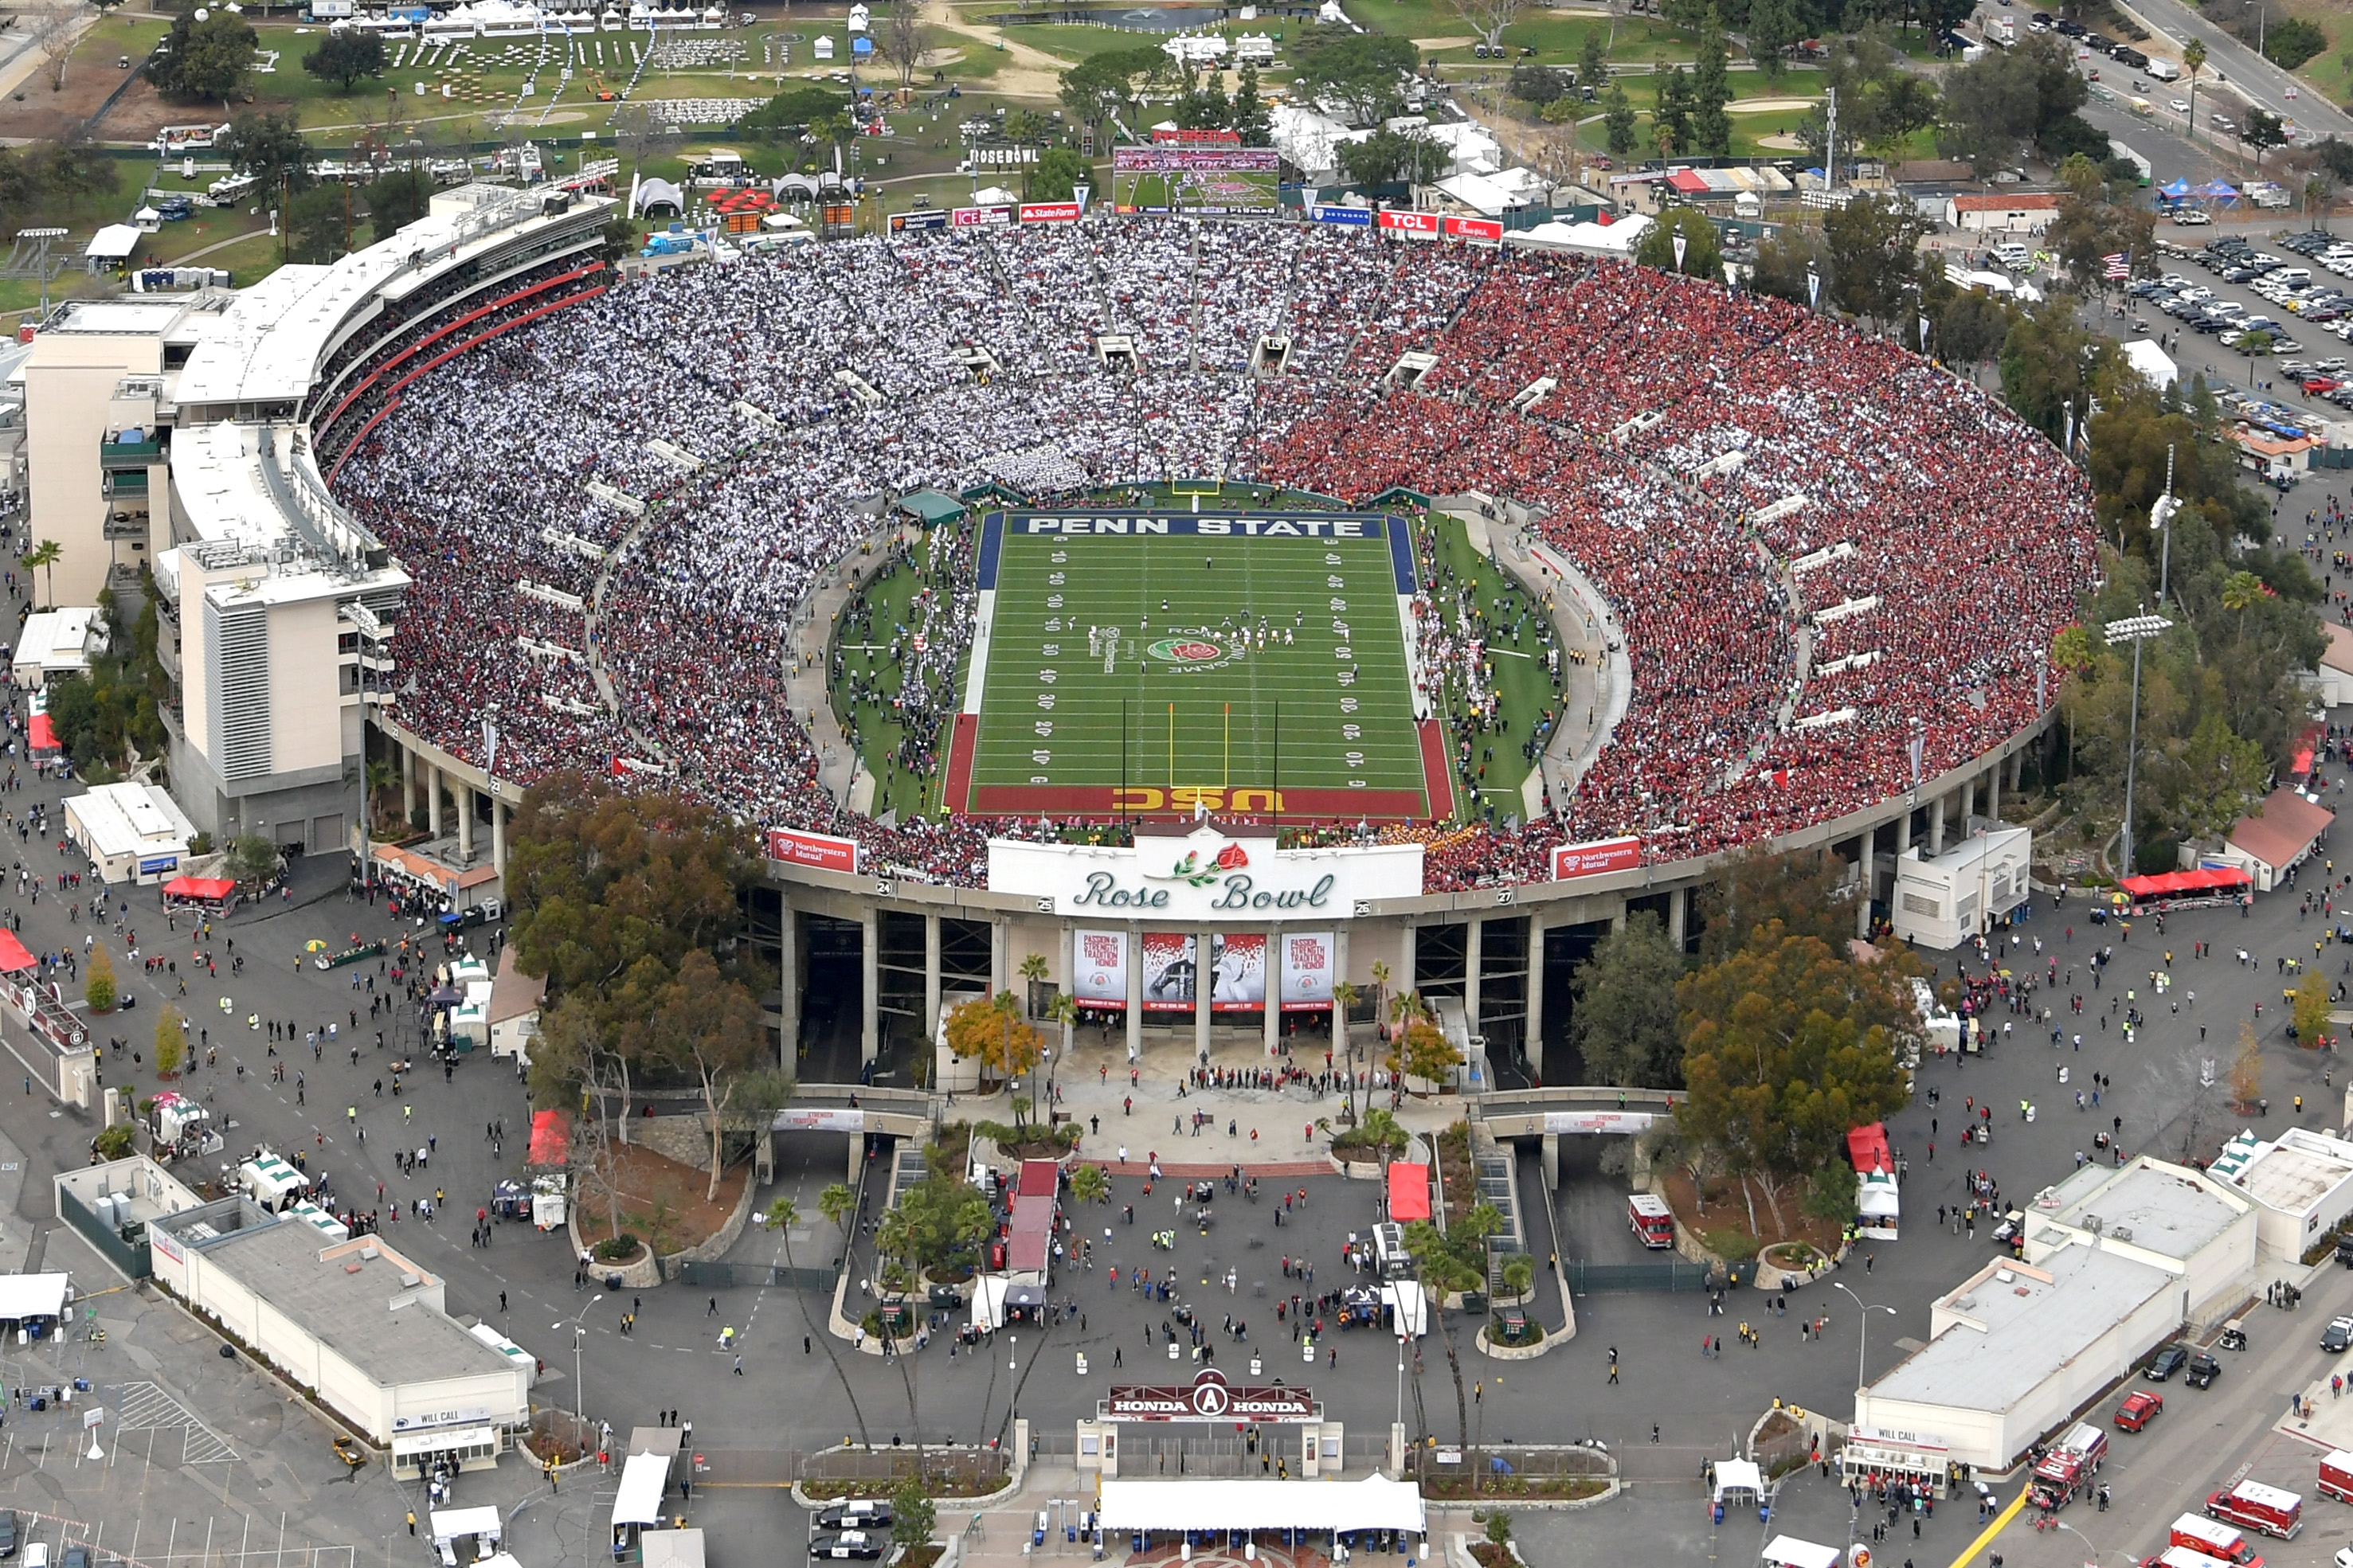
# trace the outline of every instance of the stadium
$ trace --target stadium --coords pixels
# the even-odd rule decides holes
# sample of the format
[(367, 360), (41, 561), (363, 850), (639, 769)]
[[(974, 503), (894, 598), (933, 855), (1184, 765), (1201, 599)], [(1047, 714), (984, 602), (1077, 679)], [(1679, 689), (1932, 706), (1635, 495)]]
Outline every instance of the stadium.
[[(1567, 968), (1633, 909), (1688, 937), (1688, 891), (1743, 845), (1832, 845), (1856, 869), (1860, 931), (1906, 847), (1932, 854), (1987, 817), (2051, 713), (2047, 652), (2096, 567), (2088, 490), (2064, 457), (1968, 381), (1827, 316), (1621, 262), (1310, 221), (1137, 216), (921, 229), (623, 279), (596, 257), (604, 204), (475, 199), (329, 268), (286, 269), (229, 309), (234, 353), (301, 384), (274, 409), (337, 515), (408, 574), (374, 722), (472, 858), (478, 821), (496, 842), (521, 792), (561, 769), (658, 781), (723, 806), (767, 834), (786, 1029), (853, 1024), (861, 1057), (887, 1079), (957, 994), (1007, 987), (1028, 953), (1105, 1025), (1231, 1049), (1328, 1018), (1332, 986), (1380, 963), (1493, 1058), (1499, 1079), (1542, 1078)], [(269, 406), (246, 386), (225, 389), (224, 411)]]

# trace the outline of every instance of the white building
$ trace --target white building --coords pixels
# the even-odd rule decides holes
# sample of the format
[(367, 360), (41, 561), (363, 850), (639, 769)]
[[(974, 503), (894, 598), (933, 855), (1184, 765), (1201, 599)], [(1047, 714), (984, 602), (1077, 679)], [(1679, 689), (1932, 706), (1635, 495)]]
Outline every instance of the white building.
[(2059, 1185), (2038, 1195), (2026, 1212), (2025, 1258), (2039, 1265), (2065, 1247), (2086, 1247), (2160, 1268), (2180, 1279), (2186, 1288), (2187, 1317), (2195, 1320), (2215, 1305), (2232, 1306), (2245, 1298), (2257, 1258), (2260, 1223), (2253, 1199), (2194, 1169), (2142, 1156), (2118, 1169), (2090, 1163)]
[(1947, 951), (1985, 931), (2028, 899), (2032, 847), (2031, 830), (1994, 824), (1952, 845), (1933, 858), (1924, 858), (1916, 847), (1906, 847), (1897, 861), (1892, 919), (1896, 935), (1918, 947)]
[(155, 1280), (379, 1445), (391, 1447), (396, 1469), (412, 1474), (418, 1459), (446, 1455), (462, 1467), (492, 1464), (513, 1433), (528, 1426), (530, 1368), (472, 1336), (446, 1312), (443, 1280), (396, 1249), (380, 1235), (332, 1241), (298, 1218), (272, 1215), (239, 1195), (150, 1221), (147, 1232)]
[(2253, 814), (2239, 820), (2226, 836), (2221, 860), (2250, 873), (2258, 892), (2267, 892), (2281, 885), (2287, 872), (2312, 856), (2333, 823), (2334, 813), (2284, 784), (2270, 793)]
[(66, 798), (63, 806), (68, 837), (91, 858), (104, 881), (111, 885), (153, 883), (174, 876), (196, 829), (168, 792), (160, 786), (127, 782), (94, 786), (84, 795)]
[(11, 659), (11, 672), (18, 687), (38, 687), (56, 675), (87, 675), (93, 654), (104, 651), (110, 640), (98, 608), (76, 606), (36, 612), (26, 619), (19, 634)]
[(2293, 1267), (2353, 1212), (2353, 1143), (2313, 1130), (2291, 1129), (2274, 1141), (2260, 1141), (2249, 1131), (2230, 1142), (2207, 1175), (2253, 1201), (2256, 1207), (2259, 1253), (2265, 1267)]
[(2179, 1276), (2152, 1263), (2099, 1247), (2069, 1245), (2037, 1265), (1995, 1260), (1933, 1304), (1930, 1342), (1856, 1395), (1854, 1426), (1936, 1436), (1955, 1462), (1982, 1469), (2007, 1470), (2030, 1445), (2063, 1423), (2177, 1329), (2188, 1315), (2188, 1289)]
[(2320, 659), (2317, 674), (2318, 689), (2324, 702), (2331, 708), (2353, 702), (2353, 628), (2329, 622), (2326, 626), (2328, 639), (2327, 646)]

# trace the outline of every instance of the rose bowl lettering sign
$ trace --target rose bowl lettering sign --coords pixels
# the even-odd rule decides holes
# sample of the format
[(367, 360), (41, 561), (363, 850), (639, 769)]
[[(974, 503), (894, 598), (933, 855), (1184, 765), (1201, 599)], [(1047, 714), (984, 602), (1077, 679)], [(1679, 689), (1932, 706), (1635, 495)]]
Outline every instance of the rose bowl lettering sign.
[(1279, 849), (1273, 837), (1261, 829), (1229, 835), (1209, 825), (1181, 837), (1143, 836), (1134, 847), (1039, 845), (1008, 839), (989, 840), (988, 889), (1036, 900), (1041, 911), (1141, 921), (1303, 921), (1346, 913), (1360, 900), (1419, 896), (1422, 890), (1422, 846), (1417, 843), (1357, 848)]
[(1308, 1390), (1280, 1385), (1229, 1387), (1221, 1382), (1205, 1379), (1191, 1386), (1128, 1385), (1113, 1387), (1102, 1408), (1102, 1418), (1114, 1420), (1291, 1422), (1314, 1420), (1316, 1405)]

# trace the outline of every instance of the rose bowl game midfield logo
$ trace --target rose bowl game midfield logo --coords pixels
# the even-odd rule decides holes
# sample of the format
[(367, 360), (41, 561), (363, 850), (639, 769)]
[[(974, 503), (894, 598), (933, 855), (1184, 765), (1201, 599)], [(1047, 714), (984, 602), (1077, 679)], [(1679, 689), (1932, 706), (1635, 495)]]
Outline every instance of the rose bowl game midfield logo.
[(1188, 633), (1158, 639), (1146, 646), (1147, 657), (1187, 669), (1208, 668), (1221, 664), (1233, 656), (1233, 649), (1223, 642), (1202, 634)]

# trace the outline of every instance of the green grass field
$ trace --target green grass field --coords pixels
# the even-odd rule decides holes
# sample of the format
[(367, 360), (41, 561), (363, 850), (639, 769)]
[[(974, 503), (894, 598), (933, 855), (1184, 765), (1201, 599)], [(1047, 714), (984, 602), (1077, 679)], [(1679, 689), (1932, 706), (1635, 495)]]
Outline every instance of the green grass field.
[(1198, 170), (1176, 173), (1122, 174), (1114, 175), (1114, 198), (1119, 206), (1152, 209), (1242, 211), (1273, 211), (1278, 203), (1279, 173), (1271, 170)]
[[(950, 805), (985, 812), (1190, 809), (1190, 795), (1171, 800), (1170, 790), (1206, 790), (1238, 811), (1262, 808), (1278, 783), (1285, 812), (1338, 816), (1356, 800), (1373, 816), (1424, 816), (1428, 803), (1388, 539), (1030, 534), (1014, 513), (998, 560), (993, 617), (964, 680), (980, 679), (982, 695), (967, 800)], [(1347, 521), (1377, 531), (1388, 521), (1367, 517)]]

